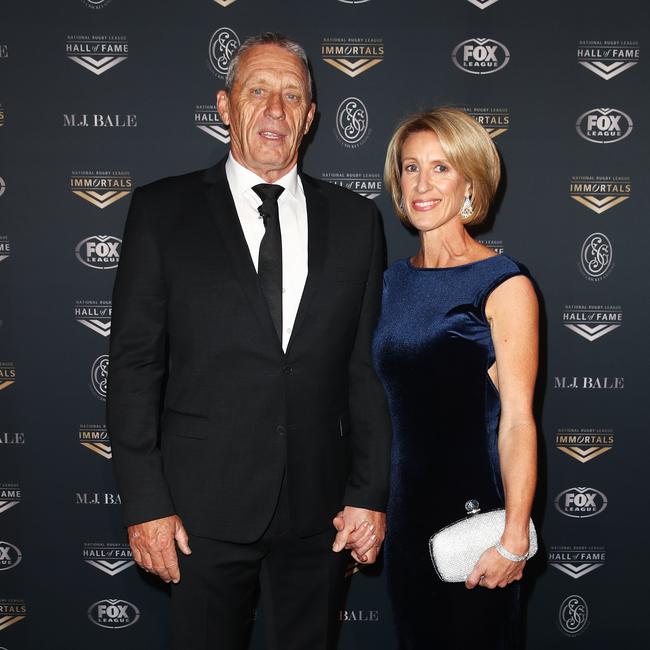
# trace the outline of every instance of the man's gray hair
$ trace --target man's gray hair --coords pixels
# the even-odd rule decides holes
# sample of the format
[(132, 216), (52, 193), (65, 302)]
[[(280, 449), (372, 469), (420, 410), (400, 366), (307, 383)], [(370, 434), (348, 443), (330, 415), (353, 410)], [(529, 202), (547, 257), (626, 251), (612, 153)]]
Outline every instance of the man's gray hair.
[(233, 56), (229, 64), (228, 70), (225, 82), (225, 87), (228, 93), (230, 93), (235, 82), (241, 57), (245, 52), (256, 46), (263, 45), (275, 45), (288, 51), (298, 57), (303, 64), (308, 82), (308, 100), (311, 101), (312, 97), (312, 79), (307, 56), (305, 50), (300, 44), (277, 32), (264, 32), (248, 38), (243, 42)]

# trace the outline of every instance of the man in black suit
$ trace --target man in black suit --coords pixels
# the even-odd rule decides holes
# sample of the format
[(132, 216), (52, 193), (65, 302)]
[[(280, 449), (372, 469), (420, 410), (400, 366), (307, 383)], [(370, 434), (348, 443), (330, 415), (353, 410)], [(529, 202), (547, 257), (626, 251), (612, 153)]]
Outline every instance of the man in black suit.
[(277, 34), (263, 34), (246, 41), (232, 61), (225, 90), (218, 93), (218, 109), (231, 134), (230, 156), (210, 169), (156, 182), (135, 190), (127, 221), (114, 291), (108, 405), (108, 421), (117, 478), (134, 558), (142, 568), (172, 583), (173, 648), (239, 650), (246, 647), (257, 584), (260, 580), (270, 646), (288, 650), (323, 650), (335, 647), (337, 613), (342, 604), (344, 555), (336, 552), (348, 547), (359, 561), (374, 562), (384, 536), (390, 430), (384, 395), (371, 366), (371, 340), (380, 305), (385, 248), (380, 218), (372, 202), (297, 172), (298, 149), (315, 116), (307, 58), (300, 46)]

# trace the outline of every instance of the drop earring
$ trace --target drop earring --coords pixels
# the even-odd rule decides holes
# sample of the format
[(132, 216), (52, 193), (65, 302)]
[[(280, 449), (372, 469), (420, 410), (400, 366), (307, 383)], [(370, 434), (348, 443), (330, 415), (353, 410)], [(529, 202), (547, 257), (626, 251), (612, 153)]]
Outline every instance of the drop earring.
[(473, 214), (474, 210), (473, 208), (471, 195), (465, 196), (463, 204), (460, 211), (461, 219), (465, 220), (469, 219)]

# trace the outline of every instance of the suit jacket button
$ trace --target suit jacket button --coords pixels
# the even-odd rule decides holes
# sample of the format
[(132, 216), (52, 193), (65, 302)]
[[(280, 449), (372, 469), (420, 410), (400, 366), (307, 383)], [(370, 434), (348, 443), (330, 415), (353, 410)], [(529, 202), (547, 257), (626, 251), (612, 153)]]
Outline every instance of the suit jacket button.
[(291, 366), (289, 365), (283, 365), (282, 370), (282, 372), (286, 375), (291, 375), (293, 371)]
[(279, 424), (276, 428), (276, 432), (280, 435), (282, 436), (286, 434), (286, 429), (284, 426), (280, 425)]

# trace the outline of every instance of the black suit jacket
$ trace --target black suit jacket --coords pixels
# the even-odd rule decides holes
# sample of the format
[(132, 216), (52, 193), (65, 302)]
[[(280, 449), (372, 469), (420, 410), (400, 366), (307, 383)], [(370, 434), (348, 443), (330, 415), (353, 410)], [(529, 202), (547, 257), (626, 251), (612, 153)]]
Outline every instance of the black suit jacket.
[(373, 203), (344, 189), (301, 175), (308, 212), (308, 276), (286, 355), (277, 337), (240, 224), (221, 161), (215, 168), (155, 182), (135, 190), (126, 224), (114, 291), (107, 408), (114, 463), (126, 526), (177, 513), (192, 534), (228, 541), (249, 542), (259, 537), (271, 518), (285, 470), (294, 532), (304, 536), (325, 530), (342, 504), (385, 510), (389, 465), (390, 424), (383, 391), (370, 363), (371, 338), (380, 307), (385, 247), (380, 217)]

